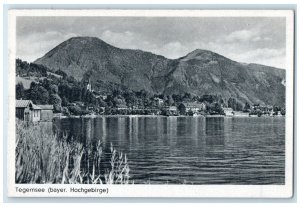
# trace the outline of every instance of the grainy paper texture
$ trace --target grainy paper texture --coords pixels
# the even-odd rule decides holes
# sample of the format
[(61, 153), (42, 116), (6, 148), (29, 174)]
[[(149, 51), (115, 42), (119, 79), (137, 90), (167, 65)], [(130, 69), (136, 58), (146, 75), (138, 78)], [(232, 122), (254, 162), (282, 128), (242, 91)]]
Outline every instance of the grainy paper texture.
[(283, 198), (292, 196), (293, 148), (293, 43), (294, 26), (293, 11), (284, 10), (10, 10), (9, 15), (9, 87), (8, 188), (9, 196), (20, 197), (219, 197), (266, 197)]

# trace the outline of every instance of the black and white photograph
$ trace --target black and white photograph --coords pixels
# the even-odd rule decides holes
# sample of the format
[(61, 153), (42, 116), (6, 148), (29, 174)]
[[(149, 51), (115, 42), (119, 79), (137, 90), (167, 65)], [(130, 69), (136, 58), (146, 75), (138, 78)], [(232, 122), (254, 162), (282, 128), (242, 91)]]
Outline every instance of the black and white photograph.
[(215, 197), (234, 195), (248, 197), (288, 197), (292, 196), (293, 145), (293, 11), (215, 11), (110, 10), (74, 11), (36, 10), (13, 10), (10, 14), (10, 82), (11, 90), (9, 116), (10, 136), (10, 194), (19, 196), (34, 195), (45, 195), (32, 186), (47, 186), (49, 196), (90, 196), (87, 189), (93, 189), (97, 195), (107, 196), (150, 197), (154, 196)]

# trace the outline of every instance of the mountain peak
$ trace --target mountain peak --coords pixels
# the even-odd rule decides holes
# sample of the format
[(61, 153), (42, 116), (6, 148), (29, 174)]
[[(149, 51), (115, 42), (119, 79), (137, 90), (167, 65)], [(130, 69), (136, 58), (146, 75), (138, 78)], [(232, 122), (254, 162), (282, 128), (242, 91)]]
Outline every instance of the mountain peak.
[(218, 54), (213, 52), (209, 50), (201, 49), (196, 49), (191, 52), (187, 54), (189, 55), (194, 54), (196, 55), (197, 53), (197, 55), (206, 54), (218, 55)]
[[(53, 56), (59, 56), (57, 57), (60, 62), (65, 61), (63, 62), (68, 61), (69, 63), (68, 62), (69, 65), (71, 60), (78, 59), (83, 51), (88, 51), (89, 55), (91, 56), (95, 53), (101, 51), (99, 50), (104, 51), (115, 48), (97, 37), (79, 36), (75, 36), (77, 37), (72, 37), (55, 47), (43, 56), (46, 58), (50, 58)], [(39, 63), (43, 57), (36, 60), (35, 63)]]
[(64, 43), (69, 44), (96, 44), (109, 45), (109, 44), (97, 37), (81, 36), (75, 36), (77, 37), (72, 37), (65, 41)]
[(186, 61), (194, 59), (201, 60), (211, 60), (219, 58), (226, 58), (218, 54), (208, 50), (200, 49), (195, 49), (195, 50), (189, 53), (181, 59), (185, 61)]
[(201, 49), (197, 48), (199, 49), (196, 49), (189, 53), (187, 54), (193, 54), (206, 53), (212, 53), (212, 52), (208, 50)]
[(203, 62), (216, 61), (214, 62), (221, 60), (226, 60), (230, 61), (235, 62), (235, 61), (229, 59), (217, 53), (210, 51), (211, 50), (196, 49), (189, 53), (185, 56), (181, 58), (180, 59), (184, 61), (194, 60), (205, 61)]
[(97, 37), (83, 36), (74, 36), (76, 37), (72, 37), (65, 41), (100, 41), (105, 42)]

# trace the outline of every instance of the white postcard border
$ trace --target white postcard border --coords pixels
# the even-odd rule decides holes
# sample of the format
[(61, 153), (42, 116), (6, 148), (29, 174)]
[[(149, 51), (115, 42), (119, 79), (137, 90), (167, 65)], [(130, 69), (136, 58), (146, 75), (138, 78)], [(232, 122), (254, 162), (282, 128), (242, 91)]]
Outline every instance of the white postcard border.
[[(292, 10), (101, 10), (52, 10), (48, 9), (44, 10), (10, 10), (9, 13), (9, 68), (8, 72), (9, 76), (9, 95), (8, 99), (9, 103), (8, 119), (8, 167), (8, 196), (13, 197), (223, 197), (233, 198), (236, 197), (251, 198), (255, 197), (264, 198), (287, 198), (293, 196), (293, 149), (294, 113), (293, 109), (294, 99), (293, 95), (294, 89), (293, 77), (294, 67), (294, 14)], [(286, 117), (286, 140), (285, 145), (286, 149), (285, 164), (285, 185), (139, 185), (86, 185), (88, 184), (77, 185), (63, 184), (65, 185), (53, 184), (15, 184), (14, 176), (15, 174), (15, 87), (15, 69), (16, 47), (16, 16), (120, 16), (127, 16), (168, 17), (266, 17), (286, 17)], [(108, 189), (108, 193), (71, 193), (69, 188), (85, 188), (83, 189), (95, 188)], [(17, 191), (16, 188), (45, 188), (46, 193), (37, 193), (29, 192), (25, 193)], [(49, 193), (48, 190), (52, 188), (65, 188), (67, 192), (55, 193)]]

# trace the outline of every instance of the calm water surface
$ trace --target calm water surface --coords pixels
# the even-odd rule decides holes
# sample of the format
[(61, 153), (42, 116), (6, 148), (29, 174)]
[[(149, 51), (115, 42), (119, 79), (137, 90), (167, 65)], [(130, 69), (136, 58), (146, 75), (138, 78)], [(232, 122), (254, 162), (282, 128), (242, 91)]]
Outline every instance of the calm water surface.
[(111, 143), (120, 151), (126, 154), (129, 160), (130, 174), (135, 184), (142, 183), (161, 184), (165, 183), (208, 184), (284, 184), (285, 172), (285, 117), (268, 118), (214, 117), (209, 118), (199, 117), (98, 117), (96, 118), (75, 118), (56, 120), (55, 124), (57, 129), (61, 131), (67, 131), (69, 135), (81, 140), (85, 143), (96, 143), (100, 138), (103, 142), (104, 150), (108, 151)]

